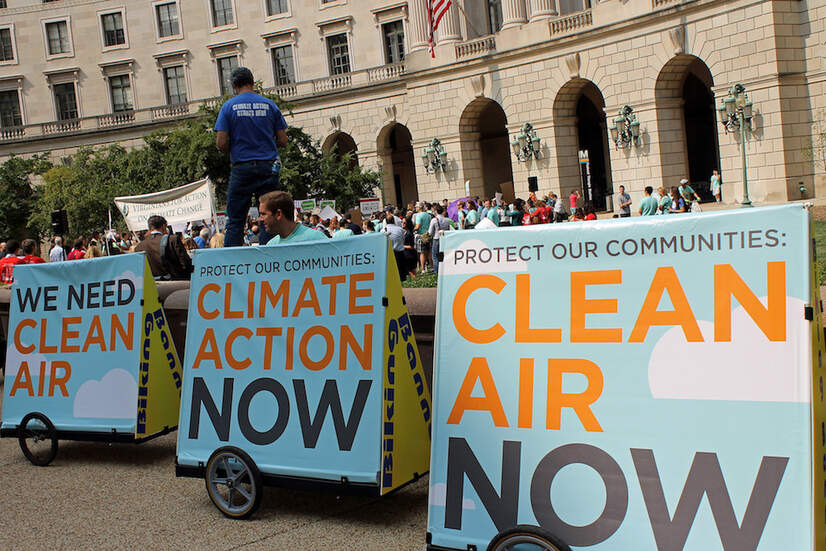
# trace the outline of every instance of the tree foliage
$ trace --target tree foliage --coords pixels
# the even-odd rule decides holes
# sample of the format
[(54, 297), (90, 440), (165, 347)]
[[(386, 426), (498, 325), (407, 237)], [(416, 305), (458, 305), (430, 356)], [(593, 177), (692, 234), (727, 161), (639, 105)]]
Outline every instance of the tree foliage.
[[(3, 192), (0, 198), (0, 222), (16, 227), (15, 232), (0, 226), (0, 234), (16, 235), (24, 233), (46, 235), (50, 234), (50, 211), (58, 209), (66, 209), (72, 235), (84, 235), (108, 227), (107, 212), (111, 208), (116, 227), (126, 228), (113, 202), (114, 197), (136, 195), (166, 190), (206, 177), (214, 182), (218, 209), (225, 204), (230, 168), (229, 155), (216, 149), (213, 128), (221, 105), (201, 107), (198, 117), (187, 120), (169, 129), (156, 131), (146, 136), (141, 147), (129, 151), (118, 145), (96, 148), (83, 147), (61, 166), (53, 166), (40, 157), (27, 160), (13, 157), (0, 166), (0, 182), (14, 187), (13, 193)], [(319, 142), (299, 128), (289, 127), (288, 132), (289, 144), (280, 151), (282, 161), (281, 186), (297, 199), (334, 199), (339, 210), (355, 207), (359, 198), (370, 195), (379, 182), (379, 174), (373, 170), (366, 171), (351, 162), (350, 156), (322, 152)], [(42, 174), (46, 185), (34, 190), (29, 182), (31, 174)], [(287, 113), (291, 107), (276, 96), (269, 96)], [(14, 201), (9, 198), (18, 196), (22, 198)]]
[(38, 203), (39, 191), (33, 184), (32, 177), (36, 175), (41, 175), (51, 167), (47, 154), (26, 159), (12, 155), (9, 159), (0, 165), (0, 239), (16, 238), (21, 239), (36, 232), (36, 227), (30, 224), (29, 216)]

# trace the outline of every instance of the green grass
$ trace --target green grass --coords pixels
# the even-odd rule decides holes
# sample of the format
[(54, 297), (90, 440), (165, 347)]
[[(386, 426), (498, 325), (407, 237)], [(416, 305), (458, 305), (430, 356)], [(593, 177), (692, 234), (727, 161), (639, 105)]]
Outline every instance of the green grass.
[(816, 271), (821, 285), (826, 285), (826, 221), (815, 220), (813, 223), (813, 231), (816, 247)]
[(433, 288), (437, 286), (437, 275), (432, 273), (420, 275), (415, 278), (408, 278), (402, 282), (402, 287), (407, 288)]

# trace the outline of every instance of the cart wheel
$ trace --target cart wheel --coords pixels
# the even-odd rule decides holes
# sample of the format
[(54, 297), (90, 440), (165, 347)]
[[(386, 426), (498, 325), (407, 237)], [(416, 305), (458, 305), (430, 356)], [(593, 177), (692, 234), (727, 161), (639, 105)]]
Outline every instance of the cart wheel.
[(214, 452), (207, 463), (205, 481), (208, 494), (214, 505), (227, 517), (237, 519), (245, 519), (252, 515), (259, 507), (262, 495), (262, 478), (259, 470), (250, 457), (243, 450), (233, 447), (222, 447)]
[(43, 413), (33, 412), (24, 416), (18, 428), (18, 438), (20, 447), (25, 457), (33, 464), (37, 466), (48, 466), (57, 455), (58, 445), (56, 430), (53, 424)]
[(539, 527), (528, 525), (517, 525), (519, 526), (502, 531), (493, 538), (488, 546), (487, 551), (571, 551), (569, 547), (549, 532)]

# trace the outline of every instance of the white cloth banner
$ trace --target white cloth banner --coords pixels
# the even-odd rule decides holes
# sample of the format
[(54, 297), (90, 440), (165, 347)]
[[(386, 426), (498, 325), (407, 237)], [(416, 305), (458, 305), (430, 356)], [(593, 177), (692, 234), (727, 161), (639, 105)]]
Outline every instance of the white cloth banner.
[(121, 212), (129, 229), (134, 232), (147, 229), (147, 221), (150, 216), (155, 215), (163, 216), (169, 225), (182, 224), (192, 221), (206, 220), (208, 223), (214, 216), (214, 205), (211, 182), (207, 178), (172, 189), (150, 194), (126, 197), (117, 197), (113, 200)]

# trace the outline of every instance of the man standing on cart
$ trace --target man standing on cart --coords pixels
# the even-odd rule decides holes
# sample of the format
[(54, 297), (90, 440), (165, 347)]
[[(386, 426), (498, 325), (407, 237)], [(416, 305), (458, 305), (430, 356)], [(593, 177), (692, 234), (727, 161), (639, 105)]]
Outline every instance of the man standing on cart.
[[(280, 159), (278, 149), (287, 145), (286, 122), (280, 110), (273, 101), (254, 92), (254, 80), (252, 72), (247, 67), (238, 67), (231, 72), (231, 82), (236, 95), (225, 103), (220, 110), (214, 129), (216, 133), (216, 146), (220, 151), (230, 151), (231, 167), (227, 198), (227, 220), (225, 232), (225, 248), (243, 245), (243, 231), (252, 196), (259, 197), (267, 192), (277, 190), (279, 186)], [(259, 243), (264, 246), (272, 235), (263, 230), (259, 236)]]

